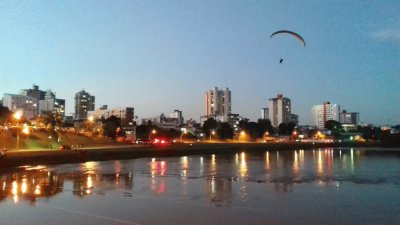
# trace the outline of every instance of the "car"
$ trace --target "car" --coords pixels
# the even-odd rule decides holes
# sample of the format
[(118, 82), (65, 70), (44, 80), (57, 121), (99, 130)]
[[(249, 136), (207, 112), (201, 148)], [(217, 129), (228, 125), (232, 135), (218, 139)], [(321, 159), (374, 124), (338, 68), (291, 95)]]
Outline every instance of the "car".
[(67, 145), (61, 145), (60, 148), (60, 150), (71, 150), (71, 146)]
[(150, 144), (150, 140), (148, 139), (137, 139), (136, 142), (138, 144)]
[(0, 157), (4, 157), (6, 153), (8, 150), (8, 149), (4, 147), (0, 147)]

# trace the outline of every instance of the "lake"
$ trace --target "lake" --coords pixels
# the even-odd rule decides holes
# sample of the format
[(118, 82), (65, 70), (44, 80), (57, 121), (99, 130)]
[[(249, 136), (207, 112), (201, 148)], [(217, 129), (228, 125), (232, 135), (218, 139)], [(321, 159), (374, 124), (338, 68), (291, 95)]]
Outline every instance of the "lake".
[(246, 152), (223, 154), (157, 158), (152, 158), (56, 165), (29, 165), (0, 171), (0, 224), (9, 225), (30, 224), (91, 224), (95, 225), (130, 224), (144, 225), (195, 224), (327, 224), (400, 224), (400, 152), (383, 152), (351, 148), (347, 149), (329, 149), (274, 151)]

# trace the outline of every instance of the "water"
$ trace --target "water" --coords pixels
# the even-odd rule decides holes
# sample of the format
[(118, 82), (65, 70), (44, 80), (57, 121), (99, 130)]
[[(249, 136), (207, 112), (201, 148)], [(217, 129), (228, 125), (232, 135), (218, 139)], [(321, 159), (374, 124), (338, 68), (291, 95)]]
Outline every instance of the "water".
[(400, 153), (379, 154), (359, 149), (322, 149), (311, 151), (264, 151), (257, 153), (240, 153), (217, 155), (206, 155), (164, 158), (151, 158), (128, 160), (45, 166), (27, 166), (0, 172), (0, 224), (10, 225), (29, 224), (139, 224), (143, 225), (184, 224), (400, 224)]

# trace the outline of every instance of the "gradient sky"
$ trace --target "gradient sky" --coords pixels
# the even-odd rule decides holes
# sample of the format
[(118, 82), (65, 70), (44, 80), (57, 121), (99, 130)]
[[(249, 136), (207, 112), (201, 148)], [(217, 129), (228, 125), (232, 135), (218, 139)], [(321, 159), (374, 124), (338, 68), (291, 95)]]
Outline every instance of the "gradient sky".
[[(342, 109), (360, 113), (360, 122), (378, 125), (400, 124), (400, 2), (384, 0), (374, 1), (231, 1), (227, 0), (199, 1), (135, 1), (131, 0), (109, 1), (38, 1), (1, 0), (0, 8), (0, 93), (16, 93), (37, 83), (42, 90), (51, 89), (56, 92), (57, 97), (66, 99), (67, 113), (73, 113), (74, 94), (83, 89), (96, 96), (96, 109), (105, 103), (110, 107), (133, 106), (139, 118), (156, 116), (163, 112), (168, 115), (175, 109), (183, 110), (185, 119), (193, 118), (199, 122), (199, 116), (204, 113), (204, 92), (215, 87), (224, 88), (229, 87), (232, 92), (232, 111), (253, 120), (259, 119), (261, 107), (266, 107), (268, 99), (280, 93), (292, 100), (292, 113), (300, 115), (300, 124), (311, 124), (311, 107), (324, 101), (339, 104)], [(292, 37), (283, 35), (269, 40), (270, 33), (283, 29), (292, 30), (302, 35), (307, 43), (305, 49)], [(283, 64), (278, 63), (280, 58), (284, 59)]]

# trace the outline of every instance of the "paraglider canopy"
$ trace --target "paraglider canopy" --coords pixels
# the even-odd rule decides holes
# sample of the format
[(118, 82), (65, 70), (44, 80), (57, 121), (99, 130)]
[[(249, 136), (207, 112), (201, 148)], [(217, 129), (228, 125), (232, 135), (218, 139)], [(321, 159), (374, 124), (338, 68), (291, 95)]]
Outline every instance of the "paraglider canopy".
[(270, 37), (271, 38), (276, 35), (281, 34), (287, 34), (291, 35), (297, 39), (297, 40), (301, 42), (301, 43), (305, 48), (305, 42), (303, 38), (303, 37), (296, 33), (291, 31), (285, 30), (279, 30), (281, 31), (277, 31), (271, 34)]

